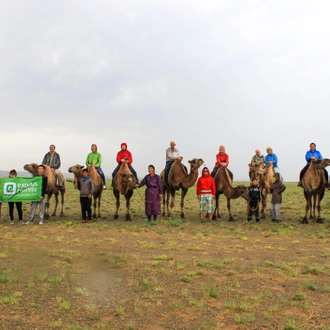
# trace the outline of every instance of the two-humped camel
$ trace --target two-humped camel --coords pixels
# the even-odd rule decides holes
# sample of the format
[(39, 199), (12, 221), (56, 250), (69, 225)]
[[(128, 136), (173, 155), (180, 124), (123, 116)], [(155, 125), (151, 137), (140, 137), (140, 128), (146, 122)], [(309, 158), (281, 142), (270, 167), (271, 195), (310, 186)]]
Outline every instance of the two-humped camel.
[(135, 178), (133, 174), (129, 168), (126, 161), (121, 163), (120, 167), (114, 179), (113, 184), (113, 193), (116, 199), (116, 211), (113, 219), (118, 219), (118, 215), (120, 204), (120, 195), (124, 195), (126, 202), (126, 221), (131, 221), (130, 206), (130, 200), (133, 194), (133, 190), (134, 190), (137, 183)]
[(220, 166), (216, 173), (214, 178), (216, 186), (216, 205), (214, 210), (213, 219), (216, 220), (216, 218), (221, 218), (219, 207), (219, 198), (222, 193), (226, 196), (227, 200), (227, 206), (229, 218), (229, 221), (235, 221), (231, 213), (230, 200), (235, 199), (241, 197), (248, 201), (249, 199), (248, 189), (246, 186), (242, 185), (235, 187), (232, 186), (232, 181), (228, 171), (226, 167)]
[(257, 163), (250, 163), (249, 165), (249, 169), (251, 173), (251, 180), (256, 177), (259, 181), (259, 184), (261, 192), (261, 218), (265, 219), (266, 217), (267, 198), (267, 194), (270, 193), (270, 189), (272, 185), (273, 181), (274, 173), (271, 161), (264, 168), (264, 164), (263, 162), (259, 162)]
[[(310, 219), (316, 219), (316, 223), (323, 223), (321, 216), (321, 200), (323, 199), (325, 191), (326, 181), (324, 172), (324, 168), (330, 165), (330, 160), (326, 158), (324, 159), (313, 159), (310, 164), (301, 181), (304, 191), (304, 195), (306, 202), (305, 215), (303, 219), (302, 223), (308, 224), (308, 218), (307, 220), (308, 211), (310, 211)], [(315, 211), (317, 207), (318, 216), (316, 218)]]
[[(166, 203), (167, 216), (171, 217), (175, 199), (175, 191), (181, 189), (181, 215), (180, 213), (181, 218), (185, 218), (184, 209), (184, 200), (188, 190), (191, 187), (196, 183), (198, 176), (198, 170), (200, 166), (204, 163), (202, 159), (195, 158), (188, 161), (190, 165), (190, 171), (188, 174), (186, 171), (180, 160), (177, 159), (172, 165), (169, 174), (169, 184), (165, 186), (164, 179), (164, 169), (160, 174), (163, 184), (163, 211), (162, 215), (165, 216), (165, 205)], [(171, 202), (169, 201), (171, 196)]]

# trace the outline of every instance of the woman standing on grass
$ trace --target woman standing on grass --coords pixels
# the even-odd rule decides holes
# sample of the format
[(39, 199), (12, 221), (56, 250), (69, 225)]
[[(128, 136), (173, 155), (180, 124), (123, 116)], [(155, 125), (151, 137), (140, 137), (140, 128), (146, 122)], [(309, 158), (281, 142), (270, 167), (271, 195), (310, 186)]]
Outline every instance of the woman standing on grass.
[[(11, 225), (14, 225), (14, 206), (16, 203), (16, 207), (18, 214), (21, 226), (23, 223), (23, 217), (22, 206), (22, 202), (8, 202), (9, 210), (9, 214), (11, 222)], [(11, 178), (17, 178), (17, 171), (14, 169), (10, 171), (9, 176)]]
[(148, 170), (149, 174), (145, 176), (141, 182), (137, 187), (141, 187), (146, 185), (145, 198), (145, 213), (148, 217), (148, 221), (151, 221), (151, 217), (152, 215), (155, 222), (157, 219), (157, 215), (161, 215), (160, 203), (162, 196), (162, 183), (159, 175), (155, 174), (155, 168), (153, 165), (149, 165)]

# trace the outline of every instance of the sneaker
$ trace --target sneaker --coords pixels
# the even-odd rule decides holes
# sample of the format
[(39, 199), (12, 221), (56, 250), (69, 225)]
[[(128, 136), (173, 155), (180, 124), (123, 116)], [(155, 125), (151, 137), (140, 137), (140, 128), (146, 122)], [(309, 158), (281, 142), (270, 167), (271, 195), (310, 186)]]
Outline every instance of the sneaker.
[(14, 225), (14, 221), (11, 221), (11, 225)]
[(24, 225), (29, 225), (34, 223), (32, 221), (28, 221), (24, 223), (26, 224)]
[(24, 225), (24, 223), (21, 219), (20, 224), (20, 225)]
[(203, 218), (201, 219), (201, 223), (204, 223), (205, 222)]
[(81, 223), (86, 223), (86, 220), (82, 219), (84, 220), (81, 220)]
[(88, 223), (93, 223), (93, 221), (92, 220), (88, 220)]
[(107, 188), (107, 186), (105, 185), (103, 185), (103, 190), (106, 190)]
[(41, 221), (39, 221), (39, 225), (43, 225), (43, 222)]

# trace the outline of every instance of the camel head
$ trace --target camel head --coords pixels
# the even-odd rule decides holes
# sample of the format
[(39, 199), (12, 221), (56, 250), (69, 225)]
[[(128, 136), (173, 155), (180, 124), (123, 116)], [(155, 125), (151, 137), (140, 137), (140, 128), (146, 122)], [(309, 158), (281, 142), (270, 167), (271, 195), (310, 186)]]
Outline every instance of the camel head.
[(119, 190), (122, 195), (125, 195), (129, 189), (130, 190), (131, 190), (135, 188), (135, 183), (136, 183), (134, 175), (129, 171), (126, 171), (122, 172), (118, 172), (115, 178), (114, 183), (114, 187)]
[(187, 161), (190, 163), (190, 167), (191, 171), (198, 169), (200, 166), (204, 164), (204, 161), (201, 159), (194, 158), (194, 159)]
[(37, 175), (38, 171), (38, 164), (34, 163), (29, 163), (31, 164), (27, 164), (24, 166), (24, 170), (25, 170), (32, 174), (33, 175)]
[[(85, 167), (81, 165), (76, 164), (78, 165), (71, 166), (68, 170), (69, 173), (73, 173), (75, 178), (80, 179), (82, 175), (82, 169)], [(76, 190), (78, 187), (78, 183), (76, 182), (74, 182), (74, 186)]]
[(260, 162), (256, 163), (252, 163), (248, 164), (250, 172), (251, 172), (251, 179), (254, 178), (258, 178), (259, 181), (262, 180), (263, 176), (263, 162)]
[(240, 185), (235, 188), (236, 189), (238, 189), (240, 197), (241, 197), (248, 201), (250, 200), (248, 189), (247, 187), (243, 185)]
[(323, 159), (312, 159), (311, 161), (311, 165), (313, 165), (317, 170), (322, 169), (323, 169), (328, 166), (330, 165), (330, 159), (325, 158)]

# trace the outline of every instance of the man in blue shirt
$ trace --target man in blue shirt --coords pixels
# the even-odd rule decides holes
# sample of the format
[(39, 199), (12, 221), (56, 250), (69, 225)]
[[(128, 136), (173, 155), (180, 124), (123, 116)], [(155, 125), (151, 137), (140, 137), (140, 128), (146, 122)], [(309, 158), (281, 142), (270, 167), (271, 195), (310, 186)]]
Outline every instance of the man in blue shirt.
[[(321, 152), (316, 149), (316, 144), (312, 142), (311, 144), (310, 142), (310, 150), (307, 151), (305, 157), (307, 163), (300, 173), (298, 185), (299, 186), (301, 187), (301, 181), (305, 173), (310, 165), (312, 159), (321, 159), (323, 158)], [(328, 177), (328, 173), (326, 169), (324, 169), (325, 178), (327, 183), (327, 187), (329, 190)]]

